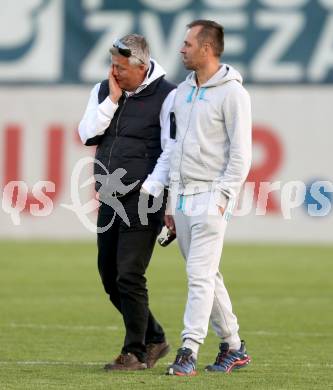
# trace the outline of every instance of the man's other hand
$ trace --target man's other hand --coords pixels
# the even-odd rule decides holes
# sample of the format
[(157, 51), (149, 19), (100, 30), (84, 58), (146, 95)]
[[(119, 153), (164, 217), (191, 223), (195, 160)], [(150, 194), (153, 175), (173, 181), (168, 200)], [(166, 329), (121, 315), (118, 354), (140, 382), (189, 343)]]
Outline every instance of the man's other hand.
[(164, 217), (164, 222), (167, 228), (175, 234), (176, 234), (176, 231), (174, 219), (172, 215), (167, 215), (167, 213)]

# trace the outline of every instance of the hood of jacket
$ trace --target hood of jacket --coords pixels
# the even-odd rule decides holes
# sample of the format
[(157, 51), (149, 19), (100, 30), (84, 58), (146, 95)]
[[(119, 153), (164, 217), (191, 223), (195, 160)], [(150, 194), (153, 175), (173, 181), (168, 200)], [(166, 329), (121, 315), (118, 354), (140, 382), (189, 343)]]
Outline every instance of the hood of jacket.
[(147, 86), (160, 77), (166, 75), (166, 73), (162, 66), (156, 61), (154, 59), (150, 59), (150, 66), (147, 73), (146, 77), (143, 81), (141, 85), (145, 85)]
[[(225, 83), (229, 81), (234, 80), (242, 84), (243, 80), (239, 72), (231, 66), (227, 64), (220, 64), (221, 66), (219, 70), (208, 80), (199, 87), (204, 88), (214, 87)], [(187, 76), (185, 81), (193, 87), (197, 87), (196, 78), (195, 72), (193, 71)]]

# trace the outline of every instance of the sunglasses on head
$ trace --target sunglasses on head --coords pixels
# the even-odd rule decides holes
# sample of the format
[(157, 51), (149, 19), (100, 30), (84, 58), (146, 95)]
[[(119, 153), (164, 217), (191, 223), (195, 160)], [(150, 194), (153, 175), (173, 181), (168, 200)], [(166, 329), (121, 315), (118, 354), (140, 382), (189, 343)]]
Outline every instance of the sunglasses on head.
[(143, 64), (144, 64), (144, 61), (132, 53), (131, 49), (123, 43), (118, 39), (113, 43), (113, 47), (116, 48), (121, 55), (128, 58), (132, 56), (136, 58)]

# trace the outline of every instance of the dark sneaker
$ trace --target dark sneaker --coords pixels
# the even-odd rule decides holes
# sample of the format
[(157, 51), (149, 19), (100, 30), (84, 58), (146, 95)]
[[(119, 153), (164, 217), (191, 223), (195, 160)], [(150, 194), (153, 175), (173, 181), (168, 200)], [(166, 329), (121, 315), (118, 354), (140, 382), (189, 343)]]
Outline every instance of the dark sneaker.
[(147, 368), (147, 364), (139, 361), (137, 357), (133, 354), (131, 353), (127, 353), (125, 354), (121, 354), (116, 358), (114, 362), (106, 364), (103, 368), (108, 371), (119, 370), (131, 371), (134, 370), (142, 370)]
[(151, 343), (146, 345), (147, 353), (147, 367), (149, 368), (153, 368), (157, 361), (158, 360), (164, 357), (169, 353), (170, 349), (169, 345), (166, 341), (161, 343), (155, 344), (157, 343)]
[(177, 351), (177, 355), (173, 364), (169, 366), (166, 373), (167, 375), (186, 376), (192, 376), (196, 375), (196, 360), (193, 355), (193, 351), (191, 349), (183, 347)]
[(242, 339), (240, 349), (236, 351), (232, 350), (229, 350), (229, 343), (220, 343), (220, 351), (217, 356), (214, 364), (206, 366), (204, 370), (211, 372), (222, 372), (229, 373), (235, 369), (239, 369), (244, 367), (250, 363), (251, 359), (247, 354), (245, 346), (245, 343)]

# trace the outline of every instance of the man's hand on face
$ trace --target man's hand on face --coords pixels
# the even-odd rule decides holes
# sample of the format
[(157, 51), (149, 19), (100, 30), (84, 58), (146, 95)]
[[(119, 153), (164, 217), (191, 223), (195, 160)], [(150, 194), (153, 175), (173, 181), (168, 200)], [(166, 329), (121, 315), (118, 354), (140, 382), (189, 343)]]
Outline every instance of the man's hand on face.
[(119, 100), (122, 95), (122, 91), (117, 82), (113, 74), (113, 66), (111, 66), (109, 72), (109, 88), (110, 94), (109, 96), (113, 103), (117, 104)]

